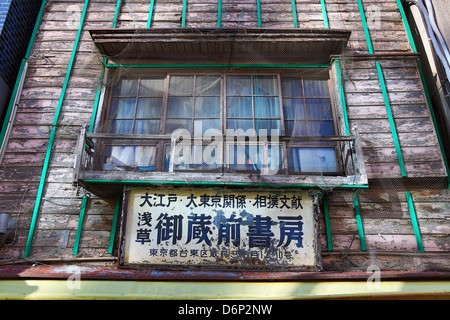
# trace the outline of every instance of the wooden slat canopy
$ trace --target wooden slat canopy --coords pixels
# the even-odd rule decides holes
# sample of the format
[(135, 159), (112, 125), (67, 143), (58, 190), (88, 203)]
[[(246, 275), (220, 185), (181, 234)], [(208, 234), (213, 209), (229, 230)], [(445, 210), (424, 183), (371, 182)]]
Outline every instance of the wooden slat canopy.
[(347, 44), (351, 31), (326, 29), (221, 29), (194, 28), (129, 29), (119, 28), (121, 29), (93, 29), (89, 31), (93, 40), (101, 54), (113, 59), (124, 59), (163, 60), (174, 59), (178, 61), (193, 61), (225, 63), (235, 60), (245, 63), (297, 63), (320, 64), (329, 63), (331, 55), (342, 54)]

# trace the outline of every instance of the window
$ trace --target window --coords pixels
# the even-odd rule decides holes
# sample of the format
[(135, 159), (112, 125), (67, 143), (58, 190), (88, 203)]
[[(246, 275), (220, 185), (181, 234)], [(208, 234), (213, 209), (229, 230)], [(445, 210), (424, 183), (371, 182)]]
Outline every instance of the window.
[[(102, 164), (104, 170), (141, 170), (170, 171), (172, 158), (174, 171), (201, 171), (262, 172), (265, 164), (279, 173), (284, 172), (310, 174), (336, 174), (339, 170), (336, 154), (336, 146), (333, 142), (315, 138), (335, 135), (333, 116), (327, 79), (314, 79), (291, 74), (265, 73), (173, 74), (155, 77), (141, 76), (122, 78), (109, 90), (104, 116), (103, 132), (117, 134), (118, 138), (105, 143)], [(198, 145), (188, 139), (173, 146), (170, 140), (134, 139), (130, 135), (171, 135), (176, 129), (191, 137), (221, 135), (220, 139), (215, 140), (207, 139)]]
[[(283, 111), (285, 119), (286, 136), (332, 136), (334, 133), (333, 119), (328, 86), (326, 81), (318, 80), (287, 78), (282, 78), (283, 107)], [(334, 145), (326, 144), (307, 145), (299, 143), (290, 143), (287, 149), (288, 169), (291, 172), (316, 172), (319, 170), (322, 172), (334, 172), (338, 171)]]

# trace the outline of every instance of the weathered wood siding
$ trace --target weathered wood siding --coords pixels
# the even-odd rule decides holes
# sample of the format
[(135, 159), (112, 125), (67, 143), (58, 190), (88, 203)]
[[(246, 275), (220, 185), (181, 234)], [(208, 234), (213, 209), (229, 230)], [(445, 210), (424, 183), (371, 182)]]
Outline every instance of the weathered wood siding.
[[(448, 269), (450, 195), (449, 190), (436, 185), (427, 177), (444, 177), (446, 173), (415, 60), (410, 58), (384, 58), (380, 58), (408, 177), (423, 179), (411, 190), (425, 249), (424, 255), (418, 253), (400, 172), (374, 59), (341, 59), (346, 104), (350, 126), (357, 126), (361, 135), (365, 159), (371, 186), (368, 190), (358, 191), (368, 251), (362, 252), (360, 247), (351, 191), (334, 191), (329, 198), (330, 218), (334, 249), (328, 254), (323, 217), (321, 230), (324, 270), (365, 270), (369, 264), (378, 264), (385, 269), (406, 270)], [(81, 0), (49, 1), (36, 40), (12, 130), (0, 169), (0, 212), (10, 213), (18, 222), (18, 238), (12, 245), (0, 247), (0, 260), (17, 260), (22, 257), (27, 237), (52, 123), (71, 53), (83, 4)], [(91, 28), (111, 28), (117, 0), (92, 0), (89, 5), (82, 34), (59, 121), (32, 249), (32, 259), (67, 258), (72, 256), (81, 203), (84, 190), (75, 188), (71, 183), (75, 145), (81, 126), (90, 122), (98, 82), (100, 78), (102, 57), (98, 54), (87, 30)], [(369, 22), (370, 34), (375, 53), (411, 51), (396, 1), (366, 0), (364, 4)], [(98, 199), (93, 195), (88, 203), (80, 246), (80, 257), (109, 257), (107, 252), (114, 210), (114, 199)], [(347, 49), (353, 53), (367, 53), (367, 44), (356, 0), (326, 0), (326, 7), (330, 28), (353, 31)], [(224, 0), (220, 20), (223, 28), (258, 27), (258, 15), (256, 1), (244, 0)], [(294, 28), (291, 0), (261, 0), (261, 22), (263, 27), (276, 28)], [(187, 0), (186, 28), (215, 28), (217, 24), (217, 1)], [(183, 0), (156, 0), (152, 20), (152, 28), (181, 28)], [(150, 1), (127, 0), (121, 5), (117, 28), (146, 28)], [(296, 16), (299, 28), (324, 28), (324, 18), (319, 0), (296, 0)], [(379, 9), (380, 18), (375, 17)]]
[[(446, 175), (445, 168), (439, 149), (439, 145), (427, 104), (425, 95), (417, 68), (416, 58), (398, 58), (380, 60), (395, 126), (408, 177), (437, 177)], [(375, 61), (354, 59), (342, 60), (344, 88), (350, 129), (356, 126), (360, 132), (368, 177), (370, 179), (393, 178), (401, 178), (400, 166), (397, 153), (394, 146), (394, 142), (377, 72)]]

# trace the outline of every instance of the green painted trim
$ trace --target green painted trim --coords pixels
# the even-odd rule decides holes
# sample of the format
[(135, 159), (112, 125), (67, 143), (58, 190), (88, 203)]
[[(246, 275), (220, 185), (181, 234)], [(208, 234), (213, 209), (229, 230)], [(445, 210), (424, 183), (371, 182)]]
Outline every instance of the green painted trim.
[(107, 58), (105, 57), (104, 56), (102, 63), (101, 72), (98, 85), (97, 86), (96, 94), (92, 113), (88, 130), (89, 134), (93, 132), (98, 111), (99, 103), (101, 95), (101, 91), (103, 86), (103, 82), (106, 69), (105, 66), (107, 62)]
[(298, 28), (298, 20), (297, 15), (296, 4), (295, 0), (291, 0), (292, 13), (293, 19), (294, 28)]
[(357, 0), (358, 5), (362, 22), (365, 35), (367, 44), (368, 46), (368, 50), (370, 54), (373, 54), (374, 52), (371, 40), (366, 18), (363, 5), (362, 2), (362, 0)]
[(218, 6), (217, 23), (217, 28), (221, 28), (221, 24), (222, 10), (222, 0), (218, 0)]
[(152, 19), (154, 8), (154, 6), (155, 0), (151, 0), (150, 7), (149, 6), (149, 11), (147, 23), (147, 28), (150, 28), (151, 26)]
[(31, 222), (27, 241), (24, 254), (24, 257), (29, 257), (31, 250), (32, 243), (40, 206), (47, 173), (53, 146), (55, 138), (56, 128), (67, 88), (78, 46), (82, 31), (87, 9), (90, 0), (85, 0), (83, 9), (77, 33), (67, 71), (61, 93), (56, 111), (54, 117), (51, 130), (42, 172), (39, 185)]
[(325, 188), (348, 189), (365, 189), (370, 187), (367, 185), (342, 185), (338, 186), (332, 185), (301, 184), (281, 184), (259, 183), (261, 184), (238, 182), (203, 182), (196, 181), (192, 182), (182, 181), (162, 181), (156, 180), (152, 181), (128, 180), (118, 180), (96, 179), (85, 179), (84, 182), (89, 184), (90, 183), (108, 184), (149, 185), (157, 184), (166, 185), (193, 185), (234, 186), (259, 187), (263, 187), (284, 188), (288, 187), (297, 188)]
[(322, 12), (324, 21), (324, 25), (326, 29), (329, 29), (329, 23), (327, 15), (326, 5), (325, 0), (320, 0), (321, 4)]
[(74, 246), (73, 251), (73, 255), (77, 255), (79, 250), (79, 246), (84, 220), (85, 213), (87, 205), (88, 196), (85, 195), (82, 200), (82, 202), (79, 217)]
[(364, 231), (361, 215), (360, 213), (359, 200), (357, 195), (355, 191), (353, 194), (354, 204), (355, 214), (358, 230), (360, 240), (361, 248), (364, 251), (366, 251), (366, 247)]
[(122, 0), (117, 0), (115, 12), (112, 25), (112, 28), (116, 28), (117, 23), (119, 14), (120, 13), (120, 9)]
[(120, 206), (122, 199), (122, 194), (118, 194), (116, 198), (114, 213), (112, 226), (111, 229), (110, 239), (109, 243), (108, 252), (110, 255), (113, 251), (115, 236), (116, 232)]
[(106, 67), (113, 68), (119, 67), (128, 68), (226, 68), (230, 67), (237, 68), (329, 68), (330, 66), (326, 64), (106, 64)]
[(182, 18), (182, 23), (181, 27), (184, 28), (185, 28), (186, 24), (186, 20), (187, 6), (187, 0), (183, 0)]
[(332, 251), (333, 249), (332, 236), (331, 231), (331, 227), (330, 223), (329, 214), (328, 199), (325, 198), (323, 202), (324, 210), (325, 225), (326, 229), (327, 245), (328, 251)]
[(258, 24), (258, 28), (261, 28), (262, 26), (262, 22), (261, 7), (260, 0), (257, 0), (257, 10)]
[(424, 249), (421, 236), (417, 218), (416, 215), (412, 198), (410, 191), (406, 191), (405, 193), (407, 201), (413, 228), (417, 243), (419, 252), (424, 252)]
[(411, 47), (414, 53), (417, 53), (417, 49), (415, 44), (407, 18), (402, 4), (401, 5), (401, 0), (396, 0), (403, 22), (405, 26), (406, 31), (409, 41)]
[(339, 60), (335, 60), (336, 68), (336, 74), (338, 85), (340, 102), (344, 123), (345, 129), (344, 127), (345, 135), (350, 135), (350, 131), (349, 126), (347, 111), (345, 96), (344, 88), (343, 85), (341, 69)]
[(407, 177), (407, 175), (401, 148), (397, 132), (396, 127), (392, 113), (392, 110), (390, 104), (386, 86), (381, 66), (380, 62), (376, 60), (376, 66), (383, 97), (390, 126), (391, 131), (398, 160), (402, 177)]

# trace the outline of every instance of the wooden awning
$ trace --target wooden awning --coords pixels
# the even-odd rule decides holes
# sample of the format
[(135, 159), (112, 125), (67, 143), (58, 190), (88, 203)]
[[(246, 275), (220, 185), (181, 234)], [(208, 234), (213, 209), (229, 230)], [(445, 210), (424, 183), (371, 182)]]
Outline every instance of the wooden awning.
[(101, 54), (113, 60), (121, 61), (134, 59), (164, 61), (173, 60), (177, 61), (227, 63), (233, 61), (244, 63), (306, 63), (310, 64), (329, 63), (331, 55), (342, 54), (350, 36), (350, 31), (323, 29), (195, 29), (188, 28), (171, 29), (93, 29), (89, 31), (94, 42)]

